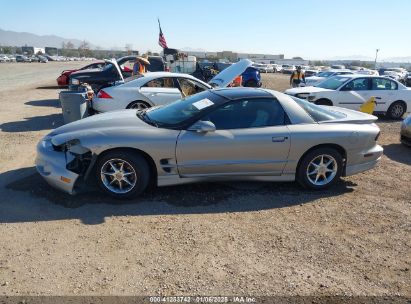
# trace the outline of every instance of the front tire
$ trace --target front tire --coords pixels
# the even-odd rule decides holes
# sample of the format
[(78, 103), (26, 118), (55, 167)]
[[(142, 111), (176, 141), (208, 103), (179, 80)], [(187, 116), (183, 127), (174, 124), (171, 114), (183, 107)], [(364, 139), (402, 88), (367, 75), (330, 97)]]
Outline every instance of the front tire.
[(404, 102), (400, 101), (397, 101), (390, 105), (390, 106), (387, 111), (387, 116), (392, 119), (397, 120), (402, 118), (406, 111), (406, 106)]
[(150, 172), (148, 163), (144, 158), (138, 154), (132, 152), (119, 150), (103, 154), (98, 160), (96, 166), (96, 179), (99, 186), (104, 192), (117, 199), (129, 199), (137, 196), (144, 192), (148, 185), (150, 180)]
[(316, 190), (321, 190), (331, 186), (337, 182), (342, 174), (343, 162), (341, 154), (333, 148), (318, 148), (306, 154), (302, 159), (297, 169), (297, 180), (304, 188)]

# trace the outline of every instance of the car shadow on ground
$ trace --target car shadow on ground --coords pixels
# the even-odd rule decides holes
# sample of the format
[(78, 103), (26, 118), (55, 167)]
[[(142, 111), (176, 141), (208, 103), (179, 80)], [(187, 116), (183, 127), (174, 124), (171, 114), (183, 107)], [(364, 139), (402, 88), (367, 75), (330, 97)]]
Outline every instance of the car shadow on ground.
[(411, 147), (408, 147), (402, 144), (388, 144), (390, 145), (385, 145), (383, 146), (384, 150), (384, 155), (385, 155), (392, 160), (398, 162), (409, 165), (411, 165)]
[(0, 130), (4, 132), (19, 132), (38, 131), (52, 129), (54, 129), (63, 125), (63, 118), (61, 114), (51, 114), (44, 116), (38, 116), (26, 118), (24, 120), (4, 123), (0, 125)]
[(99, 224), (105, 222), (105, 217), (118, 216), (133, 216), (162, 215), (246, 212), (288, 207), (309, 203), (322, 198), (329, 198), (354, 191), (356, 184), (343, 180), (329, 190), (321, 191), (308, 191), (303, 189), (295, 183), (240, 182), (204, 183), (156, 188), (148, 191), (138, 198), (127, 201), (121, 201), (110, 198), (102, 193), (94, 186), (90, 185), (87, 190), (74, 196), (63, 193), (51, 187), (31, 167), (10, 171), (0, 174), (0, 184), (14, 194), (0, 203), (0, 223), (47, 221), (66, 219), (79, 219), (85, 224)]
[(59, 99), (46, 99), (42, 100), (35, 100), (29, 101), (24, 104), (28, 105), (33, 106), (50, 107), (61, 108), (61, 105)]

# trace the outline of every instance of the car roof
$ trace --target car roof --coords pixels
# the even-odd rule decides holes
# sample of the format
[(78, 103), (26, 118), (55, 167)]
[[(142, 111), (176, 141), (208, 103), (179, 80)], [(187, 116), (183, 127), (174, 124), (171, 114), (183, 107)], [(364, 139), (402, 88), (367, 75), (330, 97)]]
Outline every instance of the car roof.
[(123, 85), (130, 86), (134, 85), (141, 82), (141, 84), (143, 84), (151, 80), (152, 80), (165, 77), (179, 77), (188, 78), (194, 80), (203, 84), (208, 85), (206, 86), (210, 88), (212, 87), (208, 84), (193, 76), (189, 74), (180, 73), (166, 72), (158, 71), (160, 72), (149, 72), (145, 73), (142, 77), (137, 78), (124, 83)]
[(228, 88), (214, 89), (213, 92), (220, 96), (224, 97), (231, 100), (243, 98), (262, 98), (273, 97), (273, 95), (265, 90), (258, 88), (238, 87), (236, 88)]
[(163, 77), (182, 77), (191, 79), (202, 82), (202, 81), (195, 77), (189, 74), (182, 73), (164, 72), (161, 71), (157, 72), (148, 72), (143, 75), (143, 77), (137, 79), (139, 79), (150, 80)]

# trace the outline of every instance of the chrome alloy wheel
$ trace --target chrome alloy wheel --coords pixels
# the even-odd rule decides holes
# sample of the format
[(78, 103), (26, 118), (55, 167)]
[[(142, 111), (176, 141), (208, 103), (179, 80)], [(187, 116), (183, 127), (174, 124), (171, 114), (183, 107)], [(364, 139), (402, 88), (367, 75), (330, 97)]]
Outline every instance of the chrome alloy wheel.
[(334, 157), (324, 154), (323, 155), (319, 155), (312, 160), (307, 167), (306, 173), (308, 179), (312, 184), (317, 186), (321, 186), (325, 185), (329, 183), (334, 179), (336, 175), (338, 170), (338, 166), (337, 162)]
[(127, 193), (133, 189), (137, 182), (137, 176), (135, 171), (133, 167), (127, 161), (120, 159), (110, 159), (104, 163), (104, 164), (101, 168), (101, 180), (106, 188), (110, 191), (114, 193), (121, 194)]
[(401, 118), (401, 117), (404, 113), (404, 109), (402, 105), (400, 104), (397, 104), (393, 105), (393, 106), (391, 110), (391, 116), (395, 118)]

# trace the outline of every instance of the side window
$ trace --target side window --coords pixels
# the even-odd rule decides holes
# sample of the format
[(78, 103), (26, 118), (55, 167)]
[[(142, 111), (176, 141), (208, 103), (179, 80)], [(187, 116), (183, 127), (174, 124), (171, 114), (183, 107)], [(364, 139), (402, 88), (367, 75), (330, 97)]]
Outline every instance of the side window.
[(359, 91), (368, 90), (368, 79), (366, 78), (358, 78), (351, 81), (347, 84), (345, 85), (343, 90), (346, 91)]
[(393, 81), (389, 79), (381, 78), (373, 78), (372, 81), (372, 90), (397, 90), (398, 88), (398, 84)]
[(159, 78), (148, 81), (143, 87), (153, 87), (170, 88), (174, 88), (173, 81), (173, 79), (169, 77), (165, 77), (163, 78)]
[(207, 88), (205, 87), (199, 83), (191, 79), (185, 78), (178, 78), (178, 82), (180, 87), (180, 89), (184, 97), (196, 94), (203, 91)]
[(285, 112), (277, 100), (273, 99), (251, 99), (249, 100), (240, 100), (231, 102), (223, 106), (218, 108), (203, 119), (213, 122), (215, 125), (217, 130), (251, 128), (258, 128), (272, 126), (284, 125), (286, 120)]
[(135, 61), (133, 60), (129, 60), (120, 65), (120, 69), (124, 72), (130, 72), (134, 69), (133, 68)]

